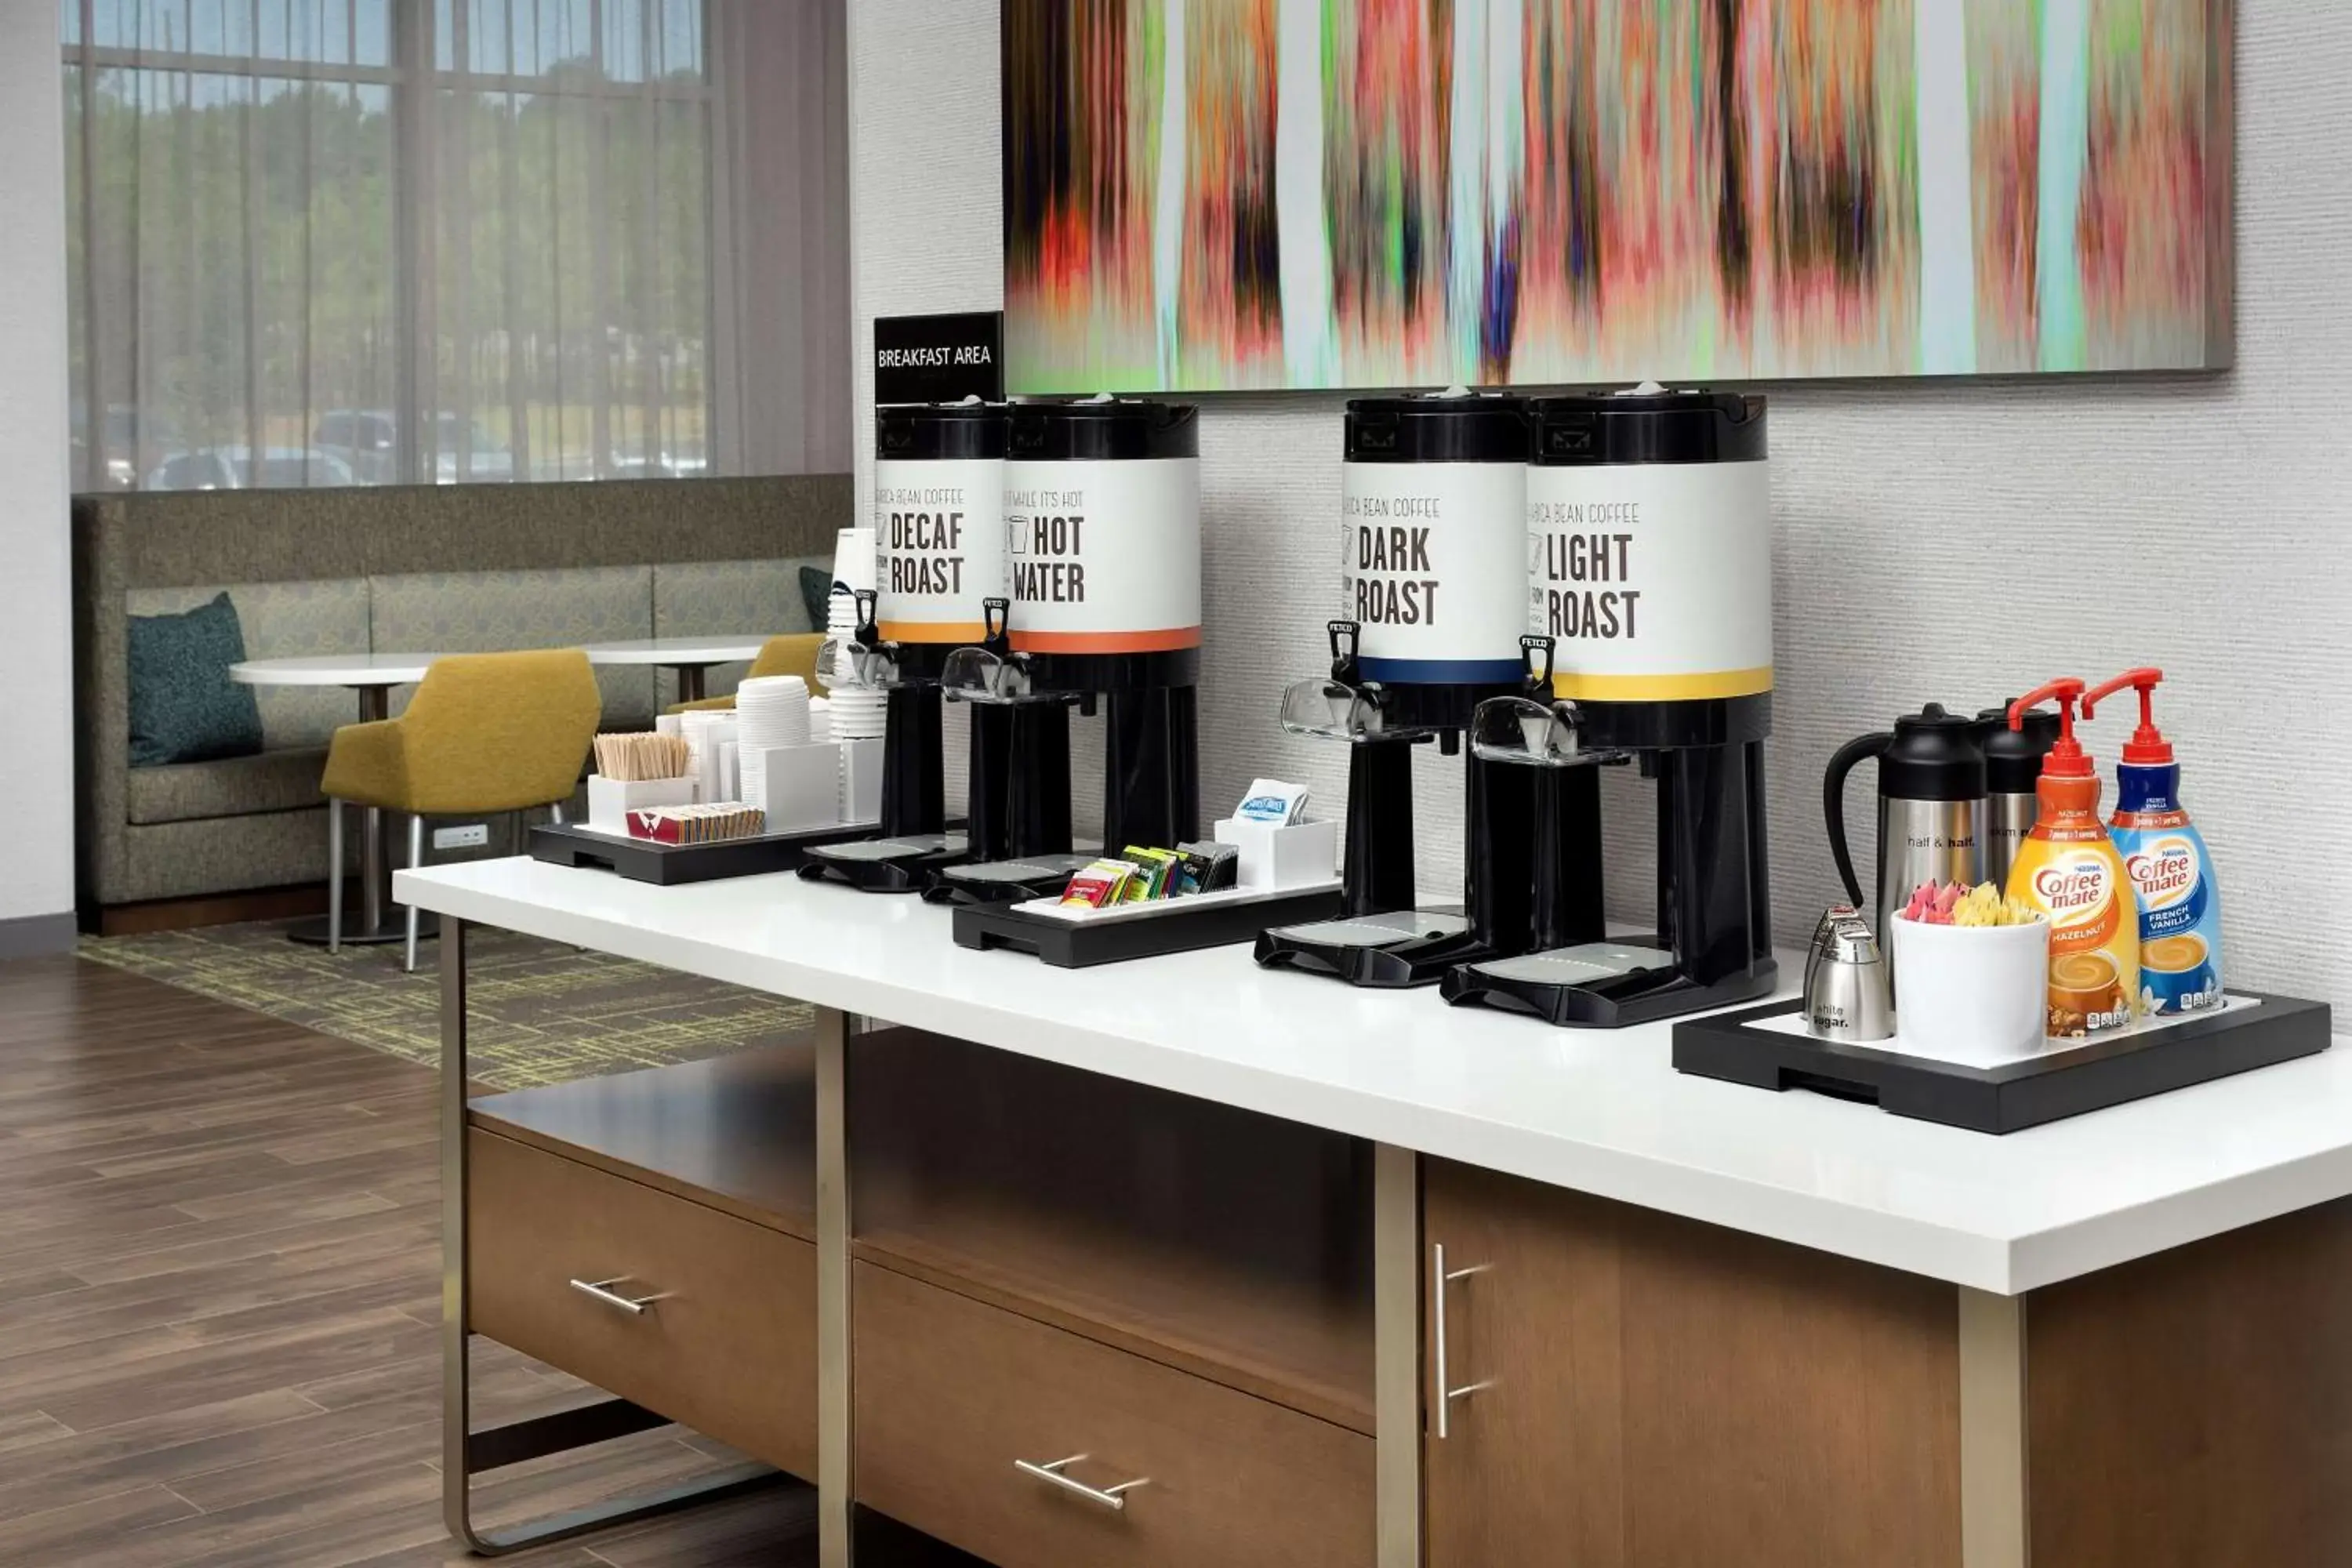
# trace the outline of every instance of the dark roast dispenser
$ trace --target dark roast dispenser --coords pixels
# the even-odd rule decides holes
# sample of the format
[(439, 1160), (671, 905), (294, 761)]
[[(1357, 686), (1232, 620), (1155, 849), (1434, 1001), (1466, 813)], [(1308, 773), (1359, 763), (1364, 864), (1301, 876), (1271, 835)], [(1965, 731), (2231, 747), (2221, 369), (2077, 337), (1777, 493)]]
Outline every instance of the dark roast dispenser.
[(992, 713), (971, 727), (968, 762), (968, 835), (949, 827), (945, 799), (942, 678), (953, 651), (982, 638), (982, 604), (1004, 591), (1005, 552), (1003, 494), (1009, 426), (1004, 405), (964, 404), (890, 405), (877, 408), (875, 482), (876, 588), (856, 593), (857, 624), (850, 637), (829, 649), (835, 679), (886, 693), (879, 827), (875, 837), (812, 848), (800, 871), (804, 879), (836, 881), (866, 891), (902, 893), (923, 890), (938, 869), (982, 851), (1003, 833), (989, 812), (1005, 795), (1010, 748), (1003, 716)]
[[(1555, 651), (1549, 705), (1530, 697), (1486, 704), (1473, 724), (1474, 748), (1496, 765), (1594, 776), (1593, 762), (1629, 761), (1656, 786), (1656, 928), (1640, 936), (1588, 940), (1462, 965), (1444, 980), (1446, 999), (1523, 1010), (1561, 1026), (1621, 1026), (1765, 997), (1776, 986), (1766, 850), (1764, 743), (1771, 726), (1770, 503), (1762, 398), (1646, 387), (1633, 393), (1541, 400), (1532, 405), (1536, 453), (1528, 476), (1531, 616)], [(1570, 857), (1598, 860), (1597, 812), (1590, 840), (1564, 843)]]
[(1074, 853), (1070, 832), (1069, 710), (1104, 718), (1103, 850), (1115, 855), (1129, 845), (1170, 847), (1200, 836), (1196, 698), (1202, 620), (1197, 408), (1150, 400), (1100, 398), (1018, 404), (1013, 410), (1004, 484), (1008, 596), (992, 608), (984, 639), (953, 657), (944, 682), (949, 698), (972, 704), (976, 727), (995, 709), (1006, 753), (1002, 837), (936, 873), (932, 898), (951, 903), (1056, 895), (1090, 856)]
[(1412, 757), (1425, 744), (1454, 755), (1480, 700), (1517, 690), (1524, 679), (1516, 634), (1526, 615), (1525, 473), (1529, 427), (1521, 399), (1456, 393), (1349, 402), (1342, 470), (1342, 598), (1351, 615), (1329, 624), (1330, 675), (1296, 683), (1285, 694), (1280, 721), (1288, 732), (1344, 741), (1349, 745), (1348, 815), (1339, 918), (1266, 929), (1255, 947), (1258, 964), (1329, 974), (1363, 987), (1428, 985), (1467, 959), (1524, 950), (1530, 934), (1532, 889), (1524, 855), (1539, 808), (1530, 773), (1465, 759), (1465, 858), (1463, 903), (1423, 910), (1416, 902)]

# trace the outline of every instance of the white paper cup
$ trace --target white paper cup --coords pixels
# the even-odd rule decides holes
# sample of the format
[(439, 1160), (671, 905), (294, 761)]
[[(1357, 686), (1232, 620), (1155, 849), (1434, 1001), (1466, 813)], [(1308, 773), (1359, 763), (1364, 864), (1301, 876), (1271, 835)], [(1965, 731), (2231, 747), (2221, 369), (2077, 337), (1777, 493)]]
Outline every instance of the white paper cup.
[(2021, 925), (1965, 927), (1916, 922), (1897, 913), (1892, 921), (1895, 992), (1897, 1002), (1897, 1041), (1905, 1051), (1952, 1060), (1979, 1062), (2020, 1059), (2040, 1054), (2045, 1047), (2049, 925), (2042, 920)]

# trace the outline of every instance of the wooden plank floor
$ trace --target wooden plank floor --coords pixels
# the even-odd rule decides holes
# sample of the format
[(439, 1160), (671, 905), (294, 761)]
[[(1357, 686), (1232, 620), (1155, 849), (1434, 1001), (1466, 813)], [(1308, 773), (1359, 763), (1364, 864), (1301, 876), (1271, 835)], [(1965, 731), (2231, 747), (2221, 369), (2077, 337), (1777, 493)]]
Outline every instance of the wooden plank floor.
[[(70, 957), (0, 963), (0, 1564), (148, 1568), (408, 1568), (475, 1562), (453, 1547), (439, 1521), (437, 1135), (432, 1072), (355, 1046)], [(719, 1568), (814, 1563), (814, 1495), (784, 1482), (745, 1498), (499, 1560), (523, 1568)], [(723, 1466), (737, 1455), (670, 1427), (516, 1468), (478, 1486), (478, 1521), (526, 1519)], [(477, 1341), (478, 1420), (498, 1422), (594, 1398), (575, 1381), (494, 1344)], [(860, 1537), (860, 1563), (939, 1560), (894, 1531)]]

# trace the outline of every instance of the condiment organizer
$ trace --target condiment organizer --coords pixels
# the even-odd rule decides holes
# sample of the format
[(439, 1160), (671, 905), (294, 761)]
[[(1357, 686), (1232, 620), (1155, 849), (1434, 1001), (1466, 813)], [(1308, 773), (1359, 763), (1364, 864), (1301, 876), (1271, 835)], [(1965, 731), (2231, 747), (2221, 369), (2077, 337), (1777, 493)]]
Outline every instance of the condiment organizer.
[(1892, 1114), (1993, 1134), (2003, 1134), (2326, 1050), (2330, 1045), (2331, 1012), (2326, 1004), (2267, 994), (2232, 993), (2221, 1008), (2153, 1019), (2102, 1036), (2051, 1040), (2042, 1053), (2018, 1059), (1957, 1060), (1905, 1049), (1899, 1028), (1895, 1038), (1864, 1046), (1821, 1040), (1806, 1034), (1801, 1003), (1787, 1002), (1683, 1020), (1674, 1026), (1672, 1063), (1680, 1071), (1776, 1091), (1801, 1089), (1878, 1107)]
[(626, 781), (593, 773), (587, 780), (587, 823), (591, 828), (615, 835), (627, 836), (626, 815), (629, 811), (695, 805), (698, 795), (698, 781), (691, 777)]
[(1328, 920), (1340, 911), (1340, 880), (1335, 871), (1339, 842), (1337, 822), (1312, 822), (1286, 826), (1227, 819), (1215, 824), (1213, 840), (1232, 845), (1238, 850), (1235, 887), (1175, 898), (1091, 907), (1043, 899), (1015, 903), (963, 905), (954, 910), (953, 934), (958, 944), (973, 949), (1003, 948), (1030, 953), (1056, 967), (1082, 967), (1253, 941), (1266, 924)]

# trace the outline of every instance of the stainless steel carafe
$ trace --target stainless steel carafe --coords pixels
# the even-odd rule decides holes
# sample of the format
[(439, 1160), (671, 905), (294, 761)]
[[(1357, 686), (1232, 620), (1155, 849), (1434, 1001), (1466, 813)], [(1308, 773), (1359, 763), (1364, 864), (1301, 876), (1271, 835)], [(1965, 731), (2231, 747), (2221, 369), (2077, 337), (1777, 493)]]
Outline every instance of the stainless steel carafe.
[(2009, 728), (2009, 704), (1982, 710), (1976, 721), (1986, 765), (1986, 809), (1981, 825), (1986, 879), (2004, 888), (2018, 848), (2036, 821), (2039, 808), (2036, 788), (2043, 759), (2060, 734), (2059, 714), (2049, 709), (2027, 710), (2020, 731)]
[(1829, 764), (1824, 782), (1824, 817), (1836, 867), (1851, 901), (1863, 908), (1864, 895), (1853, 868), (1844, 824), (1843, 791), (1847, 776), (1860, 761), (1878, 760), (1878, 853), (1874, 928), (1883, 943), (1888, 939), (1890, 918), (1922, 881), (1977, 883), (1986, 879), (1982, 838), (1987, 773), (1975, 721), (1930, 703), (1919, 714), (1898, 717), (1892, 731), (1862, 736), (1839, 749)]
[(1895, 1033), (1891, 967), (1876, 940), (1853, 907), (1836, 905), (1823, 915), (1809, 948), (1803, 994), (1803, 1011), (1808, 1033), (1817, 1038), (1854, 1045), (1886, 1039)]

